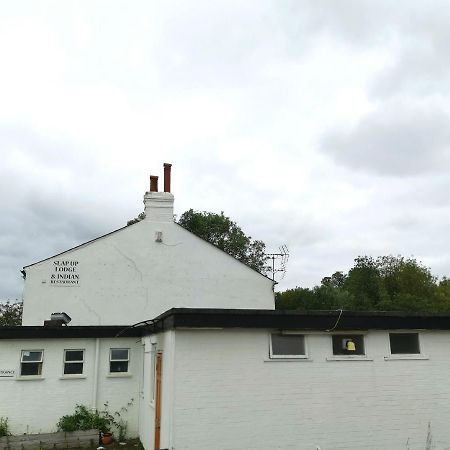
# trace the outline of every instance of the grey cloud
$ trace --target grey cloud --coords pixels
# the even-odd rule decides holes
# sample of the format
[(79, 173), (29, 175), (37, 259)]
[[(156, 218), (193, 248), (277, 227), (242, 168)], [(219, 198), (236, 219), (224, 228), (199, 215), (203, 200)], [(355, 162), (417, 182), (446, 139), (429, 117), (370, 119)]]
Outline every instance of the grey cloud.
[(10, 153), (27, 154), (27, 157), (35, 163), (42, 164), (49, 166), (62, 166), (66, 163), (71, 164), (77, 160), (73, 157), (77, 154), (71, 149), (67, 149), (48, 138), (44, 138), (27, 126), (23, 124), (15, 124), (11, 127), (4, 124), (0, 124), (0, 134), (1, 150), (5, 158)]
[(371, 49), (380, 50), (387, 55), (389, 62), (376, 73), (370, 84), (369, 94), (374, 98), (394, 96), (406, 92), (416, 95), (435, 93), (448, 93), (448, 83), (450, 79), (450, 72), (448, 61), (450, 54), (450, 4), (444, 1), (426, 2), (421, 1), (395, 2), (382, 0), (375, 2), (367, 0), (323, 1), (306, 0), (291, 2), (282, 15), (283, 27), (288, 38), (286, 44), (292, 54), (300, 43), (309, 42), (322, 36), (347, 47), (366, 51)]
[(320, 141), (320, 149), (331, 156), (339, 163), (349, 167), (380, 175), (399, 175), (403, 176), (423, 174), (429, 172), (439, 172), (448, 169), (450, 161), (450, 130), (449, 125), (450, 117), (443, 111), (430, 105), (414, 105), (389, 103), (364, 117), (351, 129), (330, 132)]
[(218, 4), (210, 3), (202, 7), (187, 5), (181, 6), (178, 14), (174, 15), (170, 9), (164, 11), (164, 15), (168, 14), (161, 38), (161, 44), (157, 50), (158, 59), (162, 73), (161, 81), (165, 84), (206, 89), (212, 86), (218, 86), (250, 83), (258, 71), (258, 66), (277, 54), (277, 31), (273, 20), (275, 9), (269, 2), (252, 2), (247, 6), (237, 5), (233, 2), (219, 2)]
[[(95, 187), (90, 173), (95, 169), (95, 164), (87, 167), (72, 146), (65, 143), (43, 138), (28, 128), (19, 125), (13, 128), (4, 126), (0, 128), (0, 138), (3, 163), (0, 169), (0, 190), (2, 197), (0, 223), (0, 272), (2, 283), (0, 300), (7, 298), (21, 298), (22, 284), (20, 273), (22, 267), (91, 239), (110, 230), (107, 226), (108, 218), (98, 214), (85, 214), (85, 208), (89, 206), (90, 201), (84, 192), (89, 189), (89, 182)], [(66, 189), (71, 179), (76, 180), (72, 189)], [(50, 170), (58, 176), (47, 177)], [(57, 183), (63, 183), (63, 188)]]
[[(83, 216), (82, 212), (73, 212), (69, 207), (53, 202), (51, 198), (43, 197), (38, 200), (32, 197), (14, 207), (10, 205), (4, 205), (4, 210), (13, 216), (16, 220), (0, 220), (0, 227), (0, 250), (2, 254), (8, 254), (7, 258), (0, 258), (0, 271), (2, 275), (2, 296), (20, 298), (22, 287), (22, 283), (19, 272), (23, 266), (30, 264), (80, 244), (105, 232), (102, 223), (96, 223), (94, 217)], [(14, 201), (12, 196), (10, 201)]]
[(385, 32), (389, 30), (389, 24), (396, 12), (391, 2), (381, 1), (375, 3), (368, 0), (348, 0), (337, 2), (333, 0), (318, 1), (314, 0), (307, 0), (299, 1), (293, 0), (285, 10), (284, 19), (289, 34), (291, 38), (299, 37), (303, 34), (308, 35), (315, 35), (320, 34), (328, 36), (334, 39), (339, 39), (356, 46), (360, 46), (378, 42), (384, 37)]
[[(449, 2), (346, 0), (238, 1), (179, 3), (169, 2), (141, 3), (132, 6), (111, 2), (107, 22), (104, 18), (104, 4), (72, 7), (61, 4), (42, 15), (49, 30), (61, 39), (61, 53), (69, 57), (67, 80), (61, 75), (59, 82), (41, 86), (47, 98), (86, 90), (87, 106), (100, 110), (94, 89), (112, 84), (139, 117), (149, 105), (164, 113), (168, 103), (189, 97), (190, 121), (198, 123), (197, 138), (188, 137), (173, 162), (177, 213), (192, 208), (226, 212), (249, 234), (266, 242), (270, 250), (287, 243), (291, 253), (287, 276), (279, 288), (314, 284), (336, 270), (347, 270), (357, 254), (415, 254), (438, 272), (450, 274), (447, 254), (449, 218), (447, 212), (449, 150), (448, 115), (436, 104), (431, 103), (432, 94), (448, 95)], [(103, 133), (116, 140), (117, 126), (99, 127), (107, 118), (100, 114), (88, 134), (70, 115), (70, 101), (57, 114), (67, 114), (66, 138), (45, 137), (45, 129), (57, 131), (48, 110), (35, 122), (32, 111), (36, 110), (31, 100), (23, 102), (23, 114), (10, 120), (43, 124), (43, 135), (22, 124), (0, 128), (0, 189), (2, 196), (0, 223), (0, 273), (2, 297), (19, 298), (22, 287), (19, 268), (112, 230), (143, 209), (132, 181), (149, 161), (148, 152), (137, 155), (124, 146), (122, 155), (100, 153)], [(328, 95), (313, 90), (324, 84), (306, 85), (295, 76), (311, 61), (320, 80), (329, 80), (337, 95), (349, 87), (328, 66), (327, 52), (340, 50), (353, 62), (358, 91), (378, 108), (358, 121), (353, 128), (329, 131), (320, 142), (321, 156), (310, 147), (316, 136), (301, 137), (309, 122), (301, 111), (328, 108)], [(207, 97), (219, 112), (222, 99), (234, 118), (210, 138), (201, 113), (195, 121), (195, 105)], [(226, 142), (242, 135), (252, 142), (267, 142), (266, 151), (256, 154), (233, 155), (227, 153)], [(292, 184), (289, 192), (282, 179), (286, 175), (276, 162), (290, 154), (287, 165), (301, 169), (298, 176), (312, 174), (307, 191)], [(271, 179), (246, 179), (250, 165), (264, 158), (272, 166)], [(370, 60), (373, 52), (392, 63), (371, 74), (357, 64)], [(182, 123), (174, 110), (172, 130), (183, 143)], [(140, 159), (131, 169), (125, 163), (115, 172), (109, 161), (121, 161)], [(92, 144), (92, 154), (75, 146), (78, 139)], [(331, 208), (339, 192), (343, 209)], [(154, 141), (154, 151), (158, 158), (167, 158)], [(312, 92), (311, 103), (299, 104), (310, 101), (299, 94), (306, 90)], [(148, 121), (148, 136), (152, 135), (152, 120)], [(309, 152), (296, 160), (293, 153)], [(35, 77), (31, 70), (28, 79), (31, 85)], [(324, 63), (314, 67), (316, 56)], [(371, 83), (369, 94), (362, 83)], [(10, 87), (22, 93), (22, 85)], [(164, 139), (172, 144), (170, 132)], [(311, 123), (316, 130), (321, 123)]]
[(22, 281), (18, 275), (22, 267), (78, 245), (111, 230), (105, 230), (101, 223), (96, 223), (94, 218), (71, 212), (69, 208), (62, 207), (47, 200), (49, 206), (44, 207), (45, 200), (31, 206), (29, 202), (20, 203), (20, 207), (8, 209), (17, 219), (16, 223), (0, 220), (0, 233), (2, 237), (0, 241), (0, 250), (2, 254), (7, 254), (8, 258), (0, 258), (0, 273), (2, 273), (2, 296), (0, 300), (4, 299), (3, 296), (10, 297), (20, 297), (22, 289)]
[(448, 60), (450, 56), (450, 15), (445, 26), (441, 27), (439, 17), (435, 16), (435, 23), (430, 21), (426, 29), (420, 28), (411, 30), (406, 35), (398, 49), (393, 51), (394, 57), (392, 63), (384, 68), (373, 80), (370, 87), (370, 96), (375, 97), (385, 97), (408, 93), (414, 95), (425, 95), (438, 93), (448, 95), (449, 91), (450, 71)]

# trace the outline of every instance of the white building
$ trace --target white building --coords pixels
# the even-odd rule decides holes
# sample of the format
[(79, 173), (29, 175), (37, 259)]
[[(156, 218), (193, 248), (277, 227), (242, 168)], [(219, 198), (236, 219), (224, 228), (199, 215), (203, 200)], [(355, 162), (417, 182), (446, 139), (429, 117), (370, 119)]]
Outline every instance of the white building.
[[(243, 264), (216, 247), (192, 234), (173, 221), (175, 197), (169, 192), (157, 192), (157, 180), (153, 177), (154, 189), (144, 195), (145, 219), (133, 225), (127, 226), (74, 248), (24, 268), (25, 277), (23, 325), (41, 325), (52, 313), (64, 310), (72, 319), (71, 325), (102, 325), (133, 324), (145, 319), (151, 319), (173, 307), (258, 308), (274, 308), (273, 287), (272, 281)], [(170, 165), (166, 165), (166, 191), (170, 190)]]
[[(151, 191), (144, 196), (146, 219), (25, 268), (24, 327), (0, 327), (0, 417), (8, 417), (13, 434), (55, 431), (59, 417), (73, 412), (76, 403), (102, 409), (105, 402), (111, 412), (127, 406), (128, 435), (139, 436), (147, 450), (156, 448), (176, 450), (371, 449), (424, 449), (427, 438), (433, 440), (436, 449), (450, 448), (450, 382), (450, 317), (388, 313), (310, 312), (274, 311), (272, 281), (173, 223), (173, 197), (170, 193), (170, 166), (165, 167), (165, 192), (157, 192), (154, 177)], [(67, 327), (49, 319), (54, 312), (65, 312), (73, 319)]]

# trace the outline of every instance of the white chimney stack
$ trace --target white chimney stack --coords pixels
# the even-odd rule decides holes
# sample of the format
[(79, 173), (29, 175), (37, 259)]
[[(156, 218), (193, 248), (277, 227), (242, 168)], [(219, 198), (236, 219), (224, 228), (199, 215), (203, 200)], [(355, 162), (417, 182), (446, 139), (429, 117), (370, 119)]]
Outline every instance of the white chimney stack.
[(144, 204), (145, 206), (144, 211), (146, 216), (144, 220), (156, 222), (173, 222), (174, 210), (174, 196), (170, 193), (171, 171), (171, 164), (164, 163), (164, 188), (165, 192), (158, 192), (158, 176), (150, 176), (150, 191), (145, 193), (144, 198)]

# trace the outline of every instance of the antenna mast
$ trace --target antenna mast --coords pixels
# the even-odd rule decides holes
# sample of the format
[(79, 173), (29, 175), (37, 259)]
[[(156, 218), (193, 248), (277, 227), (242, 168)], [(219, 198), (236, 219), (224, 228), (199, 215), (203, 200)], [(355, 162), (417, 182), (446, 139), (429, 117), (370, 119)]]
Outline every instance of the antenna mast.
[(286, 273), (286, 267), (289, 257), (289, 253), (288, 249), (286, 245), (282, 245), (279, 249), (278, 253), (270, 253), (266, 254), (267, 259), (271, 260), (271, 264), (269, 268), (269, 273), (270, 271), (272, 275), (272, 279), (275, 283), (275, 273), (281, 273), (279, 280), (283, 279)]

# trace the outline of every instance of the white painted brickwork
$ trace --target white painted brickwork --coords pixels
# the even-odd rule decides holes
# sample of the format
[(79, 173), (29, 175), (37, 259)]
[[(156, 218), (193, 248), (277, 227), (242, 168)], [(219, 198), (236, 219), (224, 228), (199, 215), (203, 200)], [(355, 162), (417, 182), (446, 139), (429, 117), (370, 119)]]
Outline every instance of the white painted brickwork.
[[(50, 319), (50, 313), (64, 311), (73, 319), (70, 325), (114, 325), (131, 324), (155, 317), (173, 307), (234, 308), (251, 308), (274, 309), (272, 282), (235, 259), (172, 222), (161, 223), (144, 220), (93, 242), (27, 268), (24, 293), (23, 325), (42, 325), (44, 320)], [(78, 285), (56, 286), (51, 284), (51, 275), (55, 275), (55, 262), (61, 264), (65, 261), (76, 262), (76, 272), (67, 272), (79, 276)], [(163, 243), (155, 242), (156, 231), (161, 231)]]
[(148, 336), (144, 338), (145, 346), (145, 350), (143, 380), (143, 388), (139, 414), (140, 418), (139, 435), (141, 441), (147, 450), (153, 450), (154, 446), (154, 436), (155, 406), (152, 400), (152, 384), (153, 379), (151, 360), (153, 353), (151, 353), (151, 342), (156, 343), (156, 348), (157, 352), (163, 352), (162, 379), (161, 441), (161, 448), (172, 448), (173, 444), (173, 437), (176, 432), (173, 422), (174, 390), (174, 346), (176, 333), (173, 331), (167, 331), (151, 337)]
[(420, 332), (422, 351), (430, 358), (419, 360), (384, 360), (389, 354), (388, 332), (372, 330), (366, 337), (366, 354), (374, 361), (326, 361), (331, 354), (331, 336), (324, 334), (307, 335), (307, 343), (311, 361), (268, 361), (268, 331), (220, 330), (177, 330), (176, 335), (173, 449), (178, 450), (317, 450), (364, 450), (425, 450), (428, 424), (430, 422), (435, 449), (450, 449), (450, 332)]
[[(94, 394), (95, 339), (37, 339), (35, 340), (16, 340), (0, 341), (0, 369), (14, 369), (19, 376), (21, 350), (44, 350), (44, 359), (41, 379), (19, 380), (15, 378), (0, 378), (0, 417), (8, 417), (12, 434), (55, 432), (58, 419), (64, 415), (73, 413), (77, 403), (92, 407)], [(98, 409), (104, 409), (104, 403), (108, 401), (110, 413), (118, 410), (134, 398), (134, 403), (125, 414), (130, 436), (138, 436), (138, 420), (140, 385), (142, 370), (142, 345), (136, 342), (137, 338), (118, 338), (116, 339), (100, 339), (97, 401), (96, 405)], [(87, 378), (71, 379), (61, 379), (63, 372), (63, 349), (85, 349), (85, 361), (84, 374)], [(130, 348), (130, 376), (120, 377), (109, 377), (109, 350), (111, 348)]]

